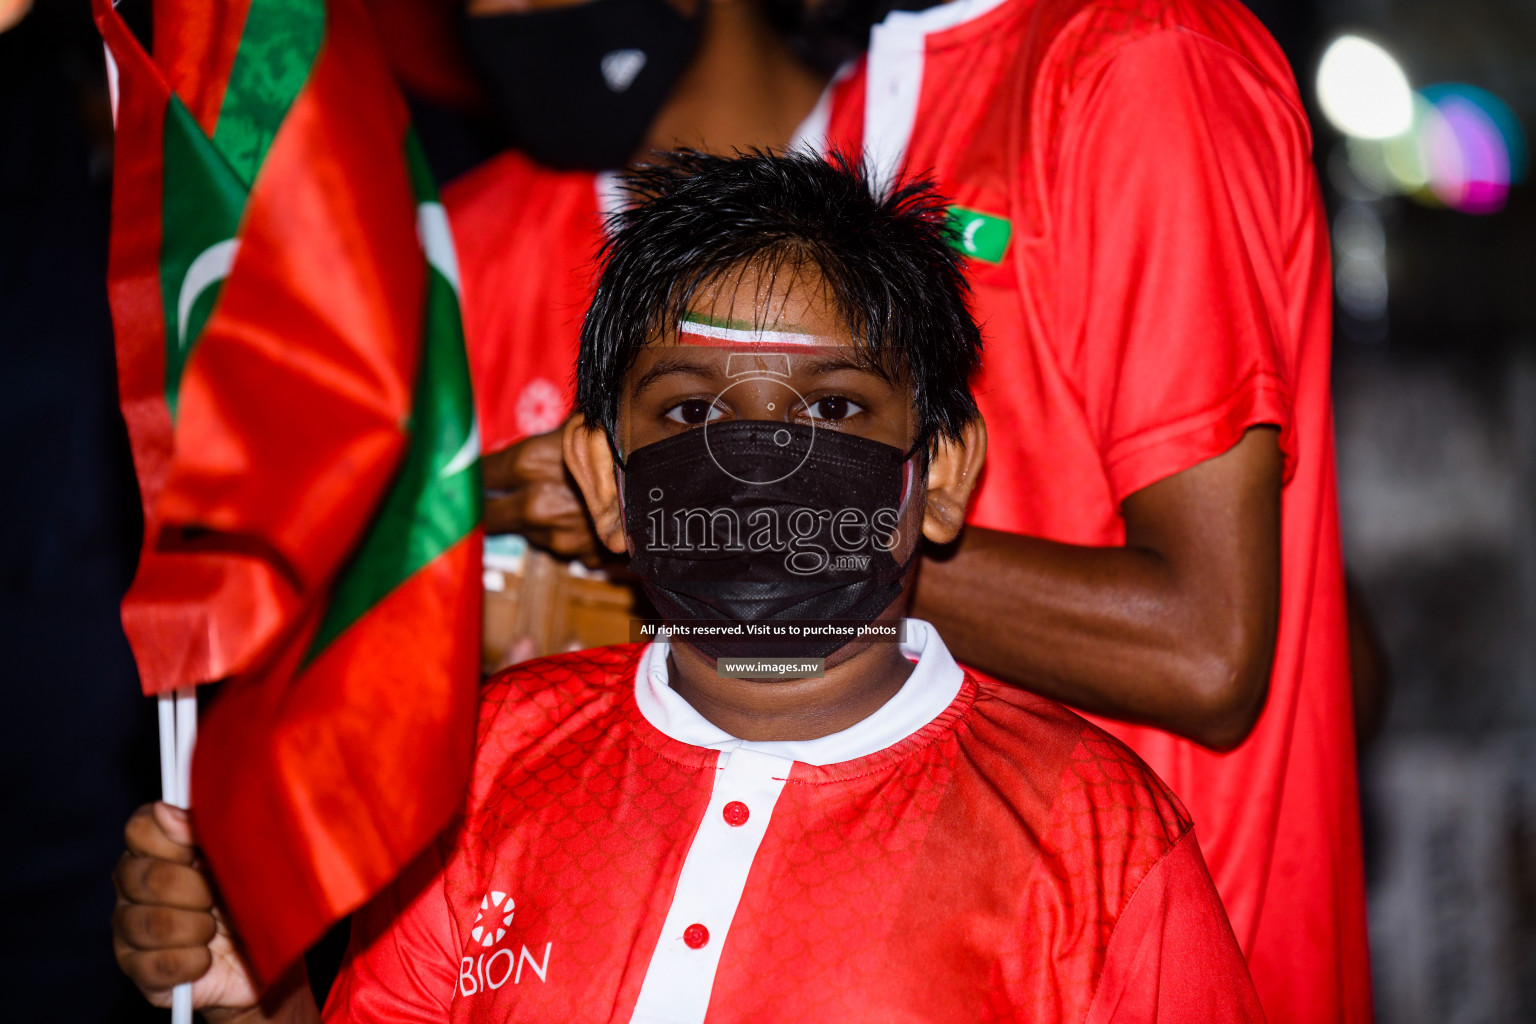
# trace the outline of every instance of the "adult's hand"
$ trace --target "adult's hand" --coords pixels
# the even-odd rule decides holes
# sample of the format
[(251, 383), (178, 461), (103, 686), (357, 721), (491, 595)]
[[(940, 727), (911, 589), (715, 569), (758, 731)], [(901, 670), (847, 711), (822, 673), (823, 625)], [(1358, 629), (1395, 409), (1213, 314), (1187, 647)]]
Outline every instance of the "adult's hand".
[(583, 502), (567, 474), (562, 449), (562, 427), (548, 433), (532, 436), (482, 458), (482, 472), (486, 493), (484, 503), (484, 524), (487, 533), (517, 533), (527, 538), (530, 543), (562, 558), (592, 561), (599, 557), (600, 550)]
[(127, 849), (113, 874), (118, 897), (113, 917), (114, 950), (118, 964), (152, 1004), (169, 1008), (174, 986), (191, 982), (193, 1005), (213, 1024), (242, 1024), (259, 1021), (317, 1022), (318, 1012), (300, 966), (263, 997), (218, 904), (209, 875), (198, 854), (188, 813), (161, 802), (140, 807), (125, 826)]

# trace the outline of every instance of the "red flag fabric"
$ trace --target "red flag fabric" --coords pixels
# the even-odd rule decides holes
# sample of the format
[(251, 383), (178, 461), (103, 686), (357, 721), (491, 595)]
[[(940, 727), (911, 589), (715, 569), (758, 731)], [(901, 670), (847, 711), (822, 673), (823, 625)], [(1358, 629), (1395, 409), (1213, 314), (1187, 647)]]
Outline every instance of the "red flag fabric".
[(459, 803), (470, 762), (479, 643), (478, 448), (457, 301), (458, 276), (450, 234), (404, 109), (357, 0), (159, 0), (152, 53), (146, 53), (106, 0), (94, 0), (97, 21), (117, 66), (117, 136), (109, 290), (117, 335), (121, 398), (140, 482), (147, 528), (138, 571), (122, 608), (146, 694), (223, 680), (205, 715), (192, 771), (193, 808), (200, 841), (258, 974), (271, 979), (330, 924), (375, 893), (439, 830)]

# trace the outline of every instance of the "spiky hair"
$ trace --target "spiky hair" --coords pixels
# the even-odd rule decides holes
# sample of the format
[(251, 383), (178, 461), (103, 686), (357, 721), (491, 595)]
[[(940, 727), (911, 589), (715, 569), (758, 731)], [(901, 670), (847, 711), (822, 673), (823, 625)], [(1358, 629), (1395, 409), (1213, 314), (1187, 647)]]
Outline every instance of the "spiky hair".
[(631, 171), (622, 182), (634, 202), (611, 218), (597, 292), (584, 320), (577, 371), (577, 405), (589, 422), (615, 433), (622, 383), (640, 350), (675, 328), (700, 290), (750, 266), (770, 276), (783, 271), (821, 280), (850, 333), (861, 361), (890, 380), (910, 382), (921, 441), (955, 436), (979, 414), (968, 383), (980, 360), (981, 337), (967, 304), (969, 290), (944, 201), (928, 179), (912, 180), (884, 190), (874, 187), (864, 166), (837, 154), (827, 160), (807, 153), (772, 155), (757, 150), (727, 158), (685, 150), (659, 155), (657, 162)]

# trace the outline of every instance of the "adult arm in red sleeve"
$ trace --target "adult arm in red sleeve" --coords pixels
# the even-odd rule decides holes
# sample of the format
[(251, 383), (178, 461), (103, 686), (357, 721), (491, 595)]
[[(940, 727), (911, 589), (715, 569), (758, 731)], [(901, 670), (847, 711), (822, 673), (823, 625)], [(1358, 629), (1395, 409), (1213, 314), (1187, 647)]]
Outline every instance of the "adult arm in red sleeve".
[(1091, 548), (969, 526), (948, 558), (925, 560), (920, 573), (914, 614), (934, 622), (960, 661), (1074, 706), (1108, 716), (1151, 723), (1219, 750), (1245, 739), (1264, 703), (1278, 617), (1280, 454), (1273, 429), (1256, 428), (1228, 452), (1138, 491), (1125, 500), (1126, 546)]
[(444, 861), (441, 849), (434, 843), (395, 882), (354, 914), (348, 950), (340, 973), (327, 1000), (322, 1020), (328, 1024), (441, 1024), (449, 1019), (449, 1008), (459, 977), (459, 946), (443, 888)]
[(914, 613), (934, 621), (962, 662), (1096, 714), (1152, 724), (1214, 748), (1227, 749), (1243, 741), (1262, 710), (1273, 655), (1279, 605), (1280, 497), (1291, 449), (1287, 341), (1291, 334), (1286, 278), (1292, 242), (1284, 225), (1306, 215), (1312, 197), (1307, 132), (1302, 112), (1237, 54), (1192, 32), (1166, 32), (1125, 46), (1075, 93), (1063, 122), (1055, 199), (1057, 272), (1055, 355), (1077, 389), (1126, 527), (1124, 548), (1083, 547), (971, 528), (949, 557), (924, 561)]
[(1242, 1024), (1265, 1021), (1247, 966), (1201, 856), (1192, 831), (1165, 855), (1139, 886), (1117, 922), (1106, 951), (1106, 959), (1085, 1024)]

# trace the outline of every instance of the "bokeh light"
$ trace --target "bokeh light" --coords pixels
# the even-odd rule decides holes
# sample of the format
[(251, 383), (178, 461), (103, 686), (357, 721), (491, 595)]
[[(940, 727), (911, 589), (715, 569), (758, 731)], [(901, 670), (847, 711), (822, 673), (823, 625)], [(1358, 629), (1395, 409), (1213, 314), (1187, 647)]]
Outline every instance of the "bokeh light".
[(1396, 136), (1410, 129), (1413, 117), (1413, 97), (1406, 75), (1396, 60), (1380, 45), (1355, 35), (1343, 35), (1334, 41), (1324, 53), (1317, 76), (1317, 95), (1324, 114), (1336, 128), (1347, 135), (1363, 139), (1380, 139)]
[(1350, 170), (1360, 182), (1379, 195), (1404, 194), (1430, 206), (1443, 206), (1470, 214), (1489, 214), (1504, 208), (1510, 187), (1526, 180), (1528, 154), (1523, 129), (1506, 104), (1485, 90), (1462, 84), (1442, 84), (1426, 88), (1413, 96), (1413, 114), (1409, 129), (1386, 139), (1349, 138), (1346, 142)]
[(1419, 145), (1430, 191), (1446, 206), (1471, 214), (1490, 214), (1504, 207), (1510, 186), (1524, 180), (1526, 155), (1523, 132), (1515, 116), (1501, 100), (1484, 90), (1461, 83), (1427, 87), (1422, 93), (1440, 116), (1427, 120)]
[(1347, 202), (1342, 204), (1335, 218), (1332, 231), (1335, 266), (1335, 295), (1343, 311), (1357, 322), (1380, 321), (1387, 313), (1389, 289), (1386, 261), (1386, 235), (1380, 216), (1369, 202)]
[(1429, 186), (1429, 173), (1421, 140), (1430, 130), (1430, 126), (1440, 119), (1438, 108), (1421, 94), (1415, 92), (1413, 125), (1409, 131), (1380, 142), (1381, 157), (1386, 175), (1399, 191), (1409, 194), (1421, 192)]
[(1354, 34), (1338, 37), (1324, 52), (1317, 75), (1317, 98), (1326, 117), (1344, 135), (1349, 168), (1362, 187), (1377, 195), (1407, 195), (1427, 205), (1448, 207), (1468, 214), (1489, 214), (1504, 208), (1511, 186), (1524, 182), (1529, 157), (1524, 131), (1508, 105), (1487, 90), (1461, 83), (1436, 84), (1415, 92), (1398, 62), (1382, 46)]

